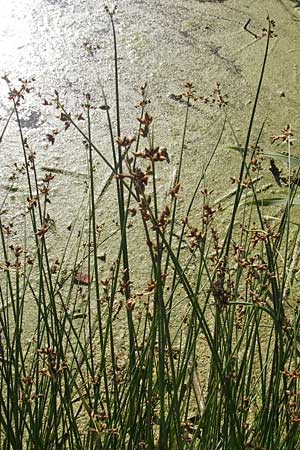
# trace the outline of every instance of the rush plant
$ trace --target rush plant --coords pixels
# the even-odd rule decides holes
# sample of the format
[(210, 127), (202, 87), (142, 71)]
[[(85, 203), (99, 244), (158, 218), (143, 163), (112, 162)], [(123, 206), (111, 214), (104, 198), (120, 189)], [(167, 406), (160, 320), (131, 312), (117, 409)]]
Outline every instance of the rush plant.
[[(132, 136), (122, 135), (117, 42), (113, 11), (107, 10), (112, 29), (115, 68), (115, 117), (102, 90), (111, 148), (105, 153), (95, 143), (93, 133), (93, 98), (86, 94), (82, 112), (76, 115), (67, 110), (57, 91), (44, 104), (59, 111), (62, 129), (76, 134), (87, 159), (88, 188), (74, 221), (68, 228), (64, 249), (57, 254), (54, 248), (50, 205), (54, 174), (49, 172), (40, 177), (36, 163), (36, 155), (22, 129), (18, 108), (33, 84), (23, 79), (17, 88), (5, 76), (12, 108), (2, 133), (3, 138), (12, 117), (16, 118), (24, 162), (22, 167), (16, 166), (8, 193), (2, 203), (0, 214), (1, 259), (0, 264), (0, 435), (1, 449), (80, 449), (119, 450), (123, 449), (174, 450), (299, 449), (300, 393), (298, 297), (296, 292), (299, 249), (299, 225), (290, 212), (299, 187), (289, 174), (287, 200), (273, 218), (267, 215), (268, 203), (260, 197), (260, 189), (252, 175), (262, 175), (260, 144), (261, 132), (255, 138), (253, 128), (266, 64), (273, 22), (269, 20), (265, 35), (266, 47), (245, 143), (239, 147), (241, 162), (233, 194), (224, 204), (216, 203), (205, 183), (228, 121), (225, 99), (217, 83), (213, 100), (224, 116), (222, 128), (190, 198), (184, 198), (184, 214), (180, 202), (183, 169), (192, 102), (198, 100), (193, 84), (188, 82), (179, 97), (185, 102), (182, 139), (177, 168), (170, 187), (159, 188), (159, 180), (166, 176), (171, 158), (166, 147), (156, 143), (146, 84), (141, 89), (140, 114)], [(9, 196), (20, 176), (27, 177), (27, 191), (23, 228), (9, 221)], [(105, 205), (105, 193), (110, 195), (109, 206), (119, 216), (114, 229), (103, 223), (98, 204)], [(104, 190), (98, 193), (96, 161), (102, 161), (108, 172)], [(61, 138), (60, 129), (46, 135), (50, 144)], [(29, 303), (34, 305), (34, 318), (27, 313)], [(192, 215), (197, 203), (199, 215)], [(222, 220), (225, 216), (228, 224), (225, 230)], [(289, 164), (294, 162), (288, 149)]]

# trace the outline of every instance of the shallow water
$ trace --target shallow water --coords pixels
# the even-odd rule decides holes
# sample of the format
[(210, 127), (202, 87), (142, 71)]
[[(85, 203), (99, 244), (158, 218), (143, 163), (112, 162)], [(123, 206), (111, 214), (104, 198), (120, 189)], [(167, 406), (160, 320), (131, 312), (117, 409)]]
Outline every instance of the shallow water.
[[(166, 177), (168, 181), (176, 168), (184, 117), (184, 106), (175, 100), (187, 79), (193, 82), (199, 95), (209, 95), (219, 80), (223, 92), (228, 94), (228, 114), (239, 142), (244, 140), (259, 76), (266, 39), (255, 39), (242, 28), (250, 18), (249, 28), (258, 35), (266, 25), (267, 11), (276, 22), (277, 38), (272, 39), (267, 69), (257, 115), (256, 130), (266, 118), (262, 141), (269, 145), (269, 137), (290, 122), (295, 130), (299, 130), (299, 107), (300, 15), (296, 3), (290, 0), (187, 1), (169, 0), (148, 2), (141, 0), (120, 0), (115, 20), (118, 38), (119, 54), (122, 128), (124, 134), (133, 133), (136, 128), (136, 104), (139, 99), (139, 87), (147, 80), (152, 103), (150, 108), (155, 117), (155, 132), (157, 144), (167, 146), (171, 160)], [(57, 171), (51, 195), (58, 200), (52, 204), (53, 214), (64, 226), (71, 221), (85, 187), (86, 159), (81, 137), (69, 131), (52, 146), (45, 135), (60, 124), (55, 111), (42, 106), (43, 99), (48, 97), (57, 89), (68, 108), (75, 112), (80, 110), (84, 94), (90, 92), (96, 105), (102, 105), (100, 82), (104, 85), (113, 116), (113, 51), (109, 19), (104, 10), (104, 3), (91, 0), (24, 0), (21, 4), (16, 0), (1, 0), (2, 12), (0, 26), (0, 52), (1, 70), (14, 80), (19, 77), (35, 79), (33, 92), (27, 96), (25, 105), (21, 107), (21, 123), (32, 147), (37, 152), (37, 162), (41, 170)], [(189, 180), (183, 188), (187, 196), (216, 141), (223, 119), (222, 112), (216, 107), (197, 104), (191, 115), (183, 176)], [(228, 179), (230, 174), (235, 174), (239, 161), (237, 155), (230, 152), (228, 145), (236, 144), (232, 132), (228, 130), (207, 181), (214, 187), (216, 198), (231, 189)], [(14, 162), (22, 162), (22, 154), (16, 130), (16, 123), (12, 121), (0, 146), (0, 173), (1, 199), (6, 195), (7, 178), (12, 171)], [(104, 110), (96, 109), (93, 118), (93, 135), (96, 143), (106, 156), (110, 159), (110, 149)], [(19, 201), (23, 194), (24, 185), (21, 179), (17, 190), (9, 199), (9, 213), (13, 219), (21, 215)], [(10, 110), (4, 82), (1, 82), (0, 111), (2, 125)], [(97, 180), (98, 192), (102, 189), (110, 173), (100, 160), (97, 164)], [(87, 48), (94, 48), (93, 58), (89, 55)], [(107, 210), (104, 202), (101, 211)]]
[[(238, 154), (228, 148), (238, 140), (242, 145), (245, 139), (259, 77), (266, 42), (266, 38), (256, 39), (244, 30), (244, 26), (250, 18), (250, 29), (258, 35), (266, 25), (267, 10), (276, 22), (277, 38), (271, 39), (268, 63), (255, 121), (252, 142), (254, 142), (263, 121), (266, 120), (261, 140), (267, 149), (270, 144), (270, 136), (276, 134), (289, 122), (296, 131), (293, 151), (299, 155), (300, 103), (298, 92), (300, 79), (300, 14), (291, 0), (231, 0), (227, 1), (173, 0), (156, 1), (120, 0), (115, 20), (119, 51), (122, 134), (132, 134), (136, 129), (138, 112), (135, 106), (140, 99), (140, 86), (147, 81), (151, 98), (150, 111), (154, 118), (155, 142), (168, 148), (171, 163), (159, 174), (158, 189), (164, 194), (172, 182), (178, 163), (186, 106), (175, 99), (187, 81), (192, 81), (199, 95), (211, 95), (217, 81), (221, 83), (222, 92), (228, 95), (227, 113), (233, 127), (227, 129), (205, 180), (206, 186), (212, 189), (215, 199), (225, 196), (233, 190), (229, 176), (238, 176), (240, 161)], [(96, 107), (103, 105), (100, 82), (104, 87), (114, 120), (113, 50), (110, 23), (101, 1), (95, 9), (95, 0), (23, 0), (20, 7), (18, 0), (0, 0), (3, 14), (0, 18), (0, 57), (2, 73), (14, 80), (19, 77), (35, 79), (33, 92), (26, 96), (26, 102), (21, 107), (21, 124), (30, 145), (37, 155), (37, 163), (40, 175), (51, 172), (55, 175), (51, 189), (49, 210), (53, 225), (47, 235), (51, 262), (61, 255), (69, 234), (67, 227), (75, 219), (82, 198), (86, 196), (86, 157), (82, 137), (70, 130), (58, 136), (53, 146), (45, 135), (61, 125), (56, 110), (42, 105), (44, 98), (50, 98), (56, 88), (66, 106), (73, 112), (80, 112), (84, 94), (89, 92)], [(185, 211), (184, 200), (189, 198), (218, 138), (224, 118), (223, 111), (215, 105), (207, 105), (197, 102), (191, 110), (186, 143), (179, 209), (184, 217)], [(16, 122), (12, 120), (0, 146), (0, 205), (5, 198), (3, 223), (12, 222), (20, 226), (19, 235), (10, 237), (19, 243), (24, 243), (26, 200), (26, 178), (21, 176), (14, 189), (7, 197), (8, 176), (12, 172), (15, 162), (22, 164), (22, 152)], [(119, 242), (115, 238), (117, 210), (114, 200), (115, 191), (111, 188), (102, 198), (97, 211), (97, 224), (105, 223), (104, 237), (112, 236), (101, 248), (100, 276), (105, 279)], [(104, 110), (98, 108), (94, 110), (92, 134), (94, 142), (107, 158), (111, 160), (109, 137)], [(139, 248), (130, 255), (134, 267), (139, 267), (135, 288), (149, 277), (138, 229), (133, 227), (128, 235), (135, 249), (138, 241)], [(111, 172), (101, 160), (95, 159), (96, 196), (100, 194)], [(27, 304), (24, 313), (25, 335), (34, 334), (36, 305), (33, 300), (26, 297)], [(10, 111), (4, 81), (0, 85), (0, 114), (2, 127)], [(126, 320), (118, 324), (118, 339), (121, 347), (127, 332)], [(195, 201), (195, 221), (199, 217), (202, 198)], [(76, 251), (69, 248), (68, 253), (72, 262)], [(87, 47), (95, 49), (93, 58), (88, 54)]]

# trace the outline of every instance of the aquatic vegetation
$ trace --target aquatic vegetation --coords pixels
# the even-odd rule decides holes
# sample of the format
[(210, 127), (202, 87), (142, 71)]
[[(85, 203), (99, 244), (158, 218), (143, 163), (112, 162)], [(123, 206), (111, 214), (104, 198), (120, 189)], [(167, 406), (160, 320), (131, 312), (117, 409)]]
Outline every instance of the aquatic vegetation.
[[(274, 24), (270, 19), (265, 34), (266, 48), (244, 147), (238, 147), (241, 162), (238, 176), (232, 175), (233, 191), (229, 198), (216, 201), (204, 182), (219, 147), (228, 119), (226, 112), (227, 100), (218, 82), (211, 96), (198, 96), (192, 83), (188, 81), (178, 99), (184, 99), (183, 133), (176, 172), (167, 188), (166, 175), (171, 159), (166, 147), (155, 142), (154, 123), (146, 85), (142, 86), (135, 131), (131, 136), (122, 134), (120, 109), (117, 46), (113, 11), (107, 10), (113, 30), (116, 96), (115, 108), (108, 106), (104, 91), (101, 110), (106, 114), (111, 145), (110, 155), (94, 142), (92, 126), (93, 99), (86, 93), (80, 114), (69, 113), (57, 91), (43, 105), (58, 112), (62, 127), (48, 132), (46, 138), (52, 146), (65, 133), (77, 133), (86, 154), (88, 175), (87, 190), (77, 216), (65, 232), (65, 246), (58, 256), (53, 240), (55, 221), (51, 216), (52, 188), (55, 184), (55, 174), (48, 172), (41, 178), (37, 172), (36, 155), (23, 131), (19, 115), (20, 104), (31, 88), (31, 80), (21, 80), (18, 88), (5, 78), (18, 127), (24, 159), (22, 167), (16, 166), (10, 181), (13, 189), (19, 176), (26, 177), (28, 190), (23, 232), (15, 231), (17, 225), (5, 221), (8, 204), (4, 200), (0, 213), (1, 258), (0, 313), (0, 436), (1, 448), (78, 449), (299, 449), (300, 396), (298, 296), (296, 292), (299, 254), (299, 226), (292, 214), (292, 205), (298, 191), (297, 174), (283, 175), (277, 166), (278, 152), (271, 155), (260, 148), (260, 133), (254, 138), (253, 126)], [(219, 137), (189, 199), (183, 197), (183, 168), (190, 116), (194, 102), (213, 104), (225, 118)], [(270, 215), (258, 183), (265, 172), (264, 163), (270, 156), (273, 176), (282, 183), (286, 198), (283, 208)], [(98, 206), (108, 189), (111, 195), (110, 207), (119, 216), (113, 226), (100, 216)], [(112, 171), (102, 192), (97, 196), (97, 176), (94, 165), (98, 157)], [(287, 126), (272, 142), (282, 140), (287, 149), (286, 157), (290, 168), (291, 129)], [(36, 317), (27, 317), (28, 301), (36, 304)], [(29, 340), (27, 327), (33, 330)]]

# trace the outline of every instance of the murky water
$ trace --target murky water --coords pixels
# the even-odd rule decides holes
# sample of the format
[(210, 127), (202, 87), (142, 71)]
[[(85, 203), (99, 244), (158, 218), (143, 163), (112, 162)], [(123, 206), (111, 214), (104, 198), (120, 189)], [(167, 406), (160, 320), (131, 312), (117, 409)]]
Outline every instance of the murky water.
[[(244, 142), (260, 72), (266, 42), (266, 38), (256, 39), (244, 30), (244, 26), (250, 18), (250, 30), (258, 36), (266, 25), (267, 12), (276, 22), (277, 38), (271, 39), (269, 59), (254, 128), (259, 131), (262, 121), (267, 120), (261, 141), (268, 149), (271, 135), (276, 134), (289, 122), (296, 131), (293, 151), (299, 154), (300, 110), (299, 88), (300, 82), (300, 13), (296, 3), (290, 0), (206, 0), (118, 0), (118, 13), (115, 18), (119, 51), (121, 116), (123, 134), (132, 134), (136, 129), (138, 112), (135, 106), (140, 98), (140, 86), (147, 81), (151, 100), (150, 110), (154, 117), (156, 143), (168, 148), (170, 163), (158, 181), (158, 188), (165, 193), (177, 168), (186, 107), (175, 96), (182, 91), (185, 81), (192, 81), (199, 95), (210, 96), (217, 80), (228, 101), (227, 111), (232, 128), (228, 127), (206, 179), (207, 186), (213, 189), (215, 198), (221, 197), (233, 189), (229, 179), (231, 175), (238, 175), (239, 156), (228, 148), (236, 143), (232, 130), (240, 142)], [(48, 234), (51, 258), (60, 253), (68, 235), (67, 227), (77, 214), (81, 200), (86, 194), (86, 155), (81, 136), (70, 130), (58, 136), (53, 146), (45, 135), (61, 125), (54, 109), (42, 105), (57, 89), (66, 106), (73, 112), (80, 112), (84, 94), (90, 92), (94, 105), (92, 134), (94, 142), (107, 158), (112, 159), (105, 112), (98, 106), (103, 104), (100, 82), (104, 87), (114, 120), (113, 48), (110, 23), (101, 0), (0, 0), (0, 70), (14, 80), (18, 78), (35, 78), (34, 91), (27, 96), (25, 104), (21, 106), (21, 123), (30, 145), (36, 153), (40, 176), (46, 172), (56, 174), (52, 184), (49, 211), (54, 224)], [(182, 196), (179, 200), (179, 209), (190, 194), (217, 140), (224, 118), (223, 112), (215, 105), (208, 105), (198, 102), (190, 112), (183, 170)], [(7, 195), (8, 178), (14, 167), (14, 163), (22, 164), (22, 152), (16, 122), (12, 120), (0, 145), (0, 206)], [(26, 206), (26, 178), (21, 176), (14, 190), (10, 193), (4, 207), (3, 221), (23, 225)], [(105, 223), (107, 236), (116, 229), (114, 204), (112, 188), (102, 199), (97, 210), (97, 223)], [(96, 195), (100, 194), (111, 172), (98, 158), (95, 162)], [(11, 107), (7, 99), (5, 83), (0, 83), (0, 126), (3, 127)], [(139, 277), (147, 272), (142, 250), (134, 254), (134, 264), (139, 267)], [(24, 323), (31, 324), (35, 309), (34, 302), (29, 302)], [(109, 254), (114, 244), (111, 238), (100, 250), (108, 253), (108, 265), (114, 257)], [(94, 48), (94, 57), (89, 56), (87, 48)], [(12, 239), (23, 240), (23, 229), (20, 236)], [(120, 324), (119, 339), (123, 339)]]
[[(116, 17), (119, 52), (121, 102), (121, 114), (124, 134), (132, 133), (135, 127), (137, 113), (135, 106), (139, 98), (139, 86), (148, 81), (152, 103), (151, 108), (155, 116), (155, 131), (157, 143), (168, 148), (171, 158), (170, 174), (176, 166), (185, 110), (175, 97), (187, 80), (193, 81), (199, 95), (208, 95), (213, 91), (216, 80), (220, 82), (224, 93), (228, 94), (228, 113), (238, 139), (243, 141), (256, 88), (266, 39), (256, 39), (242, 28), (250, 18), (250, 29), (258, 35), (265, 26), (267, 13), (276, 21), (277, 38), (272, 39), (268, 66), (257, 116), (257, 129), (263, 119), (268, 118), (262, 140), (268, 141), (270, 135), (275, 133), (288, 123), (299, 130), (299, 104), (298, 89), (300, 78), (300, 15), (293, 0), (233, 0), (229, 1), (173, 0), (156, 1), (120, 0)], [(22, 107), (21, 122), (30, 143), (36, 152), (39, 167), (57, 170), (52, 193), (59, 201), (54, 214), (67, 224), (74, 216), (74, 204), (83, 195), (86, 158), (81, 138), (69, 131), (52, 146), (47, 140), (46, 134), (59, 125), (54, 111), (42, 106), (44, 97), (48, 98), (56, 88), (72, 112), (80, 109), (84, 93), (90, 92), (96, 105), (102, 105), (100, 81), (107, 93), (109, 104), (113, 105), (113, 51), (109, 19), (104, 10), (104, 2), (91, 0), (1, 0), (0, 35), (0, 52), (1, 70), (12, 78), (35, 78), (34, 89)], [(223, 118), (218, 108), (199, 104), (192, 113), (184, 172), (192, 187), (216, 140)], [(16, 123), (12, 122), (0, 146), (1, 198), (5, 198), (7, 178), (15, 163), (23, 160), (16, 129)], [(229, 130), (210, 175), (210, 180), (218, 196), (231, 187), (224, 182), (224, 166), (228, 174), (233, 173), (239, 162), (236, 154), (232, 155), (225, 144), (235, 144), (233, 134)], [(93, 138), (106, 156), (110, 157), (110, 152), (105, 113), (98, 108), (94, 114)], [(9, 113), (10, 107), (6, 98), (5, 83), (1, 82), (0, 103), (1, 126)], [(97, 170), (99, 192), (110, 174), (107, 168), (99, 161)], [(20, 214), (17, 200), (22, 193), (22, 181), (18, 191), (9, 199), (13, 217)], [(87, 47), (94, 49), (94, 57), (88, 56)], [(185, 185), (185, 193), (189, 193), (189, 186)]]

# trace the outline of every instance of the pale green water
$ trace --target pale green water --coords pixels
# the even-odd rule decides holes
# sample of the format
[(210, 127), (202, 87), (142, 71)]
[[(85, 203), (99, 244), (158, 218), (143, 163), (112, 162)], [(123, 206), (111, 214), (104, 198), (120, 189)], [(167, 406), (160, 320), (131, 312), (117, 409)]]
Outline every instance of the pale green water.
[[(116, 25), (118, 35), (121, 101), (121, 117), (124, 135), (135, 132), (137, 112), (135, 105), (139, 99), (139, 88), (146, 80), (151, 98), (150, 112), (155, 116), (155, 134), (157, 144), (167, 147), (171, 161), (160, 181), (159, 187), (163, 193), (176, 170), (185, 113), (184, 106), (174, 99), (174, 94), (181, 92), (186, 81), (192, 81), (199, 95), (211, 95), (217, 81), (221, 83), (222, 92), (228, 95), (228, 114), (238, 140), (243, 144), (257, 86), (266, 40), (256, 39), (242, 28), (250, 18), (249, 28), (257, 35), (267, 25), (266, 18), (268, 14), (276, 21), (276, 38), (271, 39), (269, 58), (254, 129), (258, 130), (266, 118), (266, 123), (261, 142), (268, 148), (271, 135), (276, 134), (289, 122), (296, 131), (293, 151), (299, 155), (300, 103), (298, 93), (300, 77), (300, 14), (295, 2), (288, 0), (233, 0), (221, 2), (192, 0), (136, 1), (118, 1)], [(35, 77), (35, 91), (29, 95), (21, 116), (29, 141), (36, 152), (39, 167), (57, 172), (52, 189), (51, 215), (55, 218), (56, 228), (51, 237), (54, 247), (59, 249), (65, 243), (66, 227), (74, 218), (85, 189), (86, 158), (81, 138), (69, 131), (51, 147), (44, 135), (60, 124), (55, 118), (56, 112), (41, 106), (42, 101), (57, 89), (67, 105), (74, 111), (79, 111), (84, 93), (90, 92), (97, 105), (103, 104), (99, 82), (103, 83), (110, 105), (114, 105), (112, 44), (109, 21), (101, 1), (95, 10), (95, 0), (27, 0), (22, 7), (13, 6), (6, 10), (7, 27), (0, 37), (3, 49), (1, 68), (12, 77)], [(191, 112), (183, 173), (182, 202), (189, 196), (216, 141), (222, 125), (223, 115), (218, 107), (196, 103)], [(228, 178), (238, 173), (239, 157), (227, 148), (235, 143), (232, 131), (228, 128), (207, 177), (207, 185), (213, 189), (216, 199), (233, 189)], [(13, 122), (0, 146), (1, 198), (6, 194), (4, 187), (15, 162), (23, 159)], [(110, 158), (109, 139), (104, 112), (96, 108), (93, 119), (93, 131), (94, 141), (101, 151)], [(18, 192), (10, 194), (3, 220), (12, 219), (21, 223), (23, 211), (20, 207), (25, 179), (20, 181)], [(114, 228), (115, 212), (108, 192), (99, 208), (99, 222), (105, 222), (108, 228)], [(97, 166), (97, 192), (101, 191), (110, 173), (100, 160)], [(8, 114), (9, 108), (3, 93), (0, 105), (3, 119)], [(97, 46), (93, 58), (87, 57), (86, 45)], [(11, 10), (15, 10), (14, 21), (10, 22)], [(136, 262), (142, 264), (144, 258), (140, 254)], [(105, 250), (109, 252), (112, 243), (108, 243)]]

